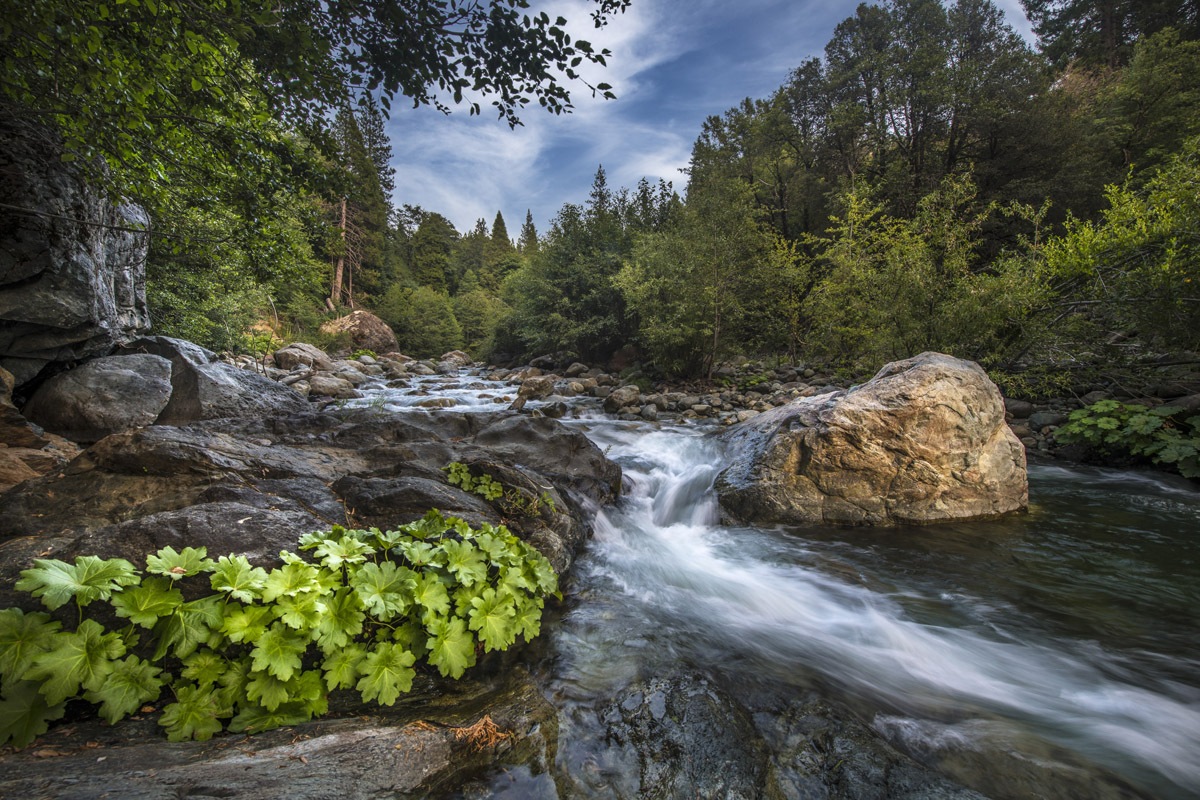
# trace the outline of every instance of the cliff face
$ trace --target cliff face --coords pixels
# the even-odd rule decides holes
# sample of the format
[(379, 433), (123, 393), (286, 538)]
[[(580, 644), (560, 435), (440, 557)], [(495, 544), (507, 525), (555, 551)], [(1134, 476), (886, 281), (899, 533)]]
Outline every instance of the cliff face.
[(150, 220), (145, 210), (133, 204), (116, 203), (81, 180), (78, 170), (63, 162), (53, 135), (28, 123), (0, 117), (0, 365), (11, 372), (18, 388), (34, 379), (47, 365), (105, 355), (151, 327), (145, 299), (145, 261), (149, 245)]

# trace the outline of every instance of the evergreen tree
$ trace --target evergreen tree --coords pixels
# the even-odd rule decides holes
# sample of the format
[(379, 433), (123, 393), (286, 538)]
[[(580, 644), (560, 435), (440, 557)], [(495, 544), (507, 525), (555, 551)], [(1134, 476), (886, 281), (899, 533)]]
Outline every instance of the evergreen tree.
[(518, 250), (524, 257), (531, 257), (536, 254), (539, 242), (537, 232), (532, 215), (531, 210), (527, 210), (526, 218), (521, 230), (517, 245)]

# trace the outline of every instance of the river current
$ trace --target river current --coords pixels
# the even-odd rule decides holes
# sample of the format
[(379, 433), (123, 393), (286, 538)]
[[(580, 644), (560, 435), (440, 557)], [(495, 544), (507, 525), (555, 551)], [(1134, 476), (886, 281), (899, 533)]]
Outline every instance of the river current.
[[(633, 680), (683, 671), (717, 677), (725, 685), (769, 683), (775, 691), (816, 692), (834, 700), (896, 747), (989, 797), (1200, 797), (1200, 494), (1193, 484), (1161, 474), (1045, 465), (1030, 466), (1030, 513), (995, 521), (883, 530), (813, 527), (760, 529), (722, 526), (712, 483), (724, 460), (719, 442), (701, 425), (615, 421), (582, 402), (564, 423), (581, 429), (625, 471), (625, 494), (617, 506), (595, 510), (594, 537), (572, 570), (562, 611), (547, 620), (531, 668), (560, 712), (556, 771), (569, 781), (518, 773), (496, 777), (490, 794), (517, 797), (632, 797), (627, 775), (638, 768), (607, 742), (599, 710)], [(498, 407), (476, 389), (442, 389), (430, 378), (421, 391), (455, 398), (464, 411)], [(377, 388), (364, 402), (409, 414), (421, 396)]]

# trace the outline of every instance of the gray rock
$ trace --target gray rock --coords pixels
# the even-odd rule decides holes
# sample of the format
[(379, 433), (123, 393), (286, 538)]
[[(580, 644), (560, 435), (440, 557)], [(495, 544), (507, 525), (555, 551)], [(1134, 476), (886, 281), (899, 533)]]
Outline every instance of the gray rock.
[(462, 368), (470, 366), (473, 362), (472, 356), (460, 350), (454, 350), (444, 354), (440, 357), (439, 362), (444, 363), (450, 363), (454, 365), (458, 368)]
[(1003, 400), (1005, 410), (1012, 414), (1015, 419), (1024, 419), (1029, 417), (1034, 412), (1034, 405), (1028, 401), (1005, 397)]
[(73, 441), (91, 443), (111, 434), (154, 424), (167, 406), (172, 394), (172, 363), (159, 355), (131, 354), (94, 359), (77, 368), (57, 375), (42, 383), (25, 407), (25, 415), (34, 422)]
[(555, 386), (555, 380), (553, 376), (537, 376), (524, 379), (521, 383), (517, 394), (518, 398), (524, 398), (528, 400), (537, 400), (547, 397), (553, 393)]
[(299, 413), (309, 409), (305, 399), (289, 387), (260, 375), (215, 360), (215, 354), (190, 342), (169, 337), (151, 336), (135, 340), (127, 345), (124, 352), (142, 352), (167, 358), (172, 364), (172, 392), (170, 401), (159, 417), (158, 423), (177, 425), (198, 420), (276, 414)]
[(318, 370), (332, 370), (332, 359), (318, 348), (310, 344), (297, 342), (276, 350), (273, 356), (278, 367), (287, 370), (291, 370), (300, 365)]
[(1005, 422), (1000, 393), (978, 365), (940, 354), (929, 353), (885, 366), (871, 381), (848, 391), (801, 399), (761, 414), (723, 434), (729, 440), (731, 465), (718, 476), (717, 489), (724, 511), (735, 519), (764, 523), (823, 523), (857, 525), (892, 525), (994, 517), (1027, 508), (1028, 490), (1024, 448)]
[(1060, 426), (1068, 421), (1068, 414), (1059, 411), (1046, 410), (1035, 412), (1029, 416), (1029, 425), (1034, 430), (1040, 430), (1048, 426)]
[(35, 125), (6, 118), (0, 127), (0, 205), (0, 261), (0, 364), (13, 374), (18, 387), (30, 382), (48, 363), (73, 362), (104, 355), (148, 329), (150, 321), (145, 298), (145, 260), (149, 245), (150, 220), (144, 210), (132, 204), (118, 204), (83, 183), (69, 164), (64, 164), (56, 147), (48, 144), (57, 137)]
[(625, 407), (638, 405), (641, 395), (640, 389), (635, 385), (628, 384), (615, 389), (608, 395), (604, 399), (604, 410), (610, 413), (614, 413)]
[(316, 397), (331, 397), (337, 399), (352, 399), (360, 396), (355, 388), (354, 384), (342, 377), (326, 373), (319, 373), (312, 376), (309, 381), (309, 395)]
[(658, 417), (658, 406), (652, 403), (648, 403), (640, 409), (639, 416), (643, 419), (649, 421), (657, 421)]
[(347, 315), (327, 322), (321, 325), (320, 332), (331, 335), (347, 334), (355, 348), (368, 349), (378, 354), (391, 353), (399, 348), (394, 332), (380, 317), (358, 308)]
[(565, 370), (564, 375), (569, 378), (573, 378), (578, 377), (587, 373), (589, 369), (588, 366), (580, 362), (574, 362)]

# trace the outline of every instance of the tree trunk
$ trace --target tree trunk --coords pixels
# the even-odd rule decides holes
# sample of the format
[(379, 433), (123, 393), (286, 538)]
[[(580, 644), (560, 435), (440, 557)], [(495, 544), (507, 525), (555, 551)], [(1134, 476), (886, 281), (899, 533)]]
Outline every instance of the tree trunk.
[(341, 202), (340, 234), (343, 242), (342, 251), (335, 260), (331, 290), (329, 299), (331, 307), (336, 308), (341, 301), (343, 278), (345, 263), (345, 252), (347, 209), (347, 202), (344, 196)]

